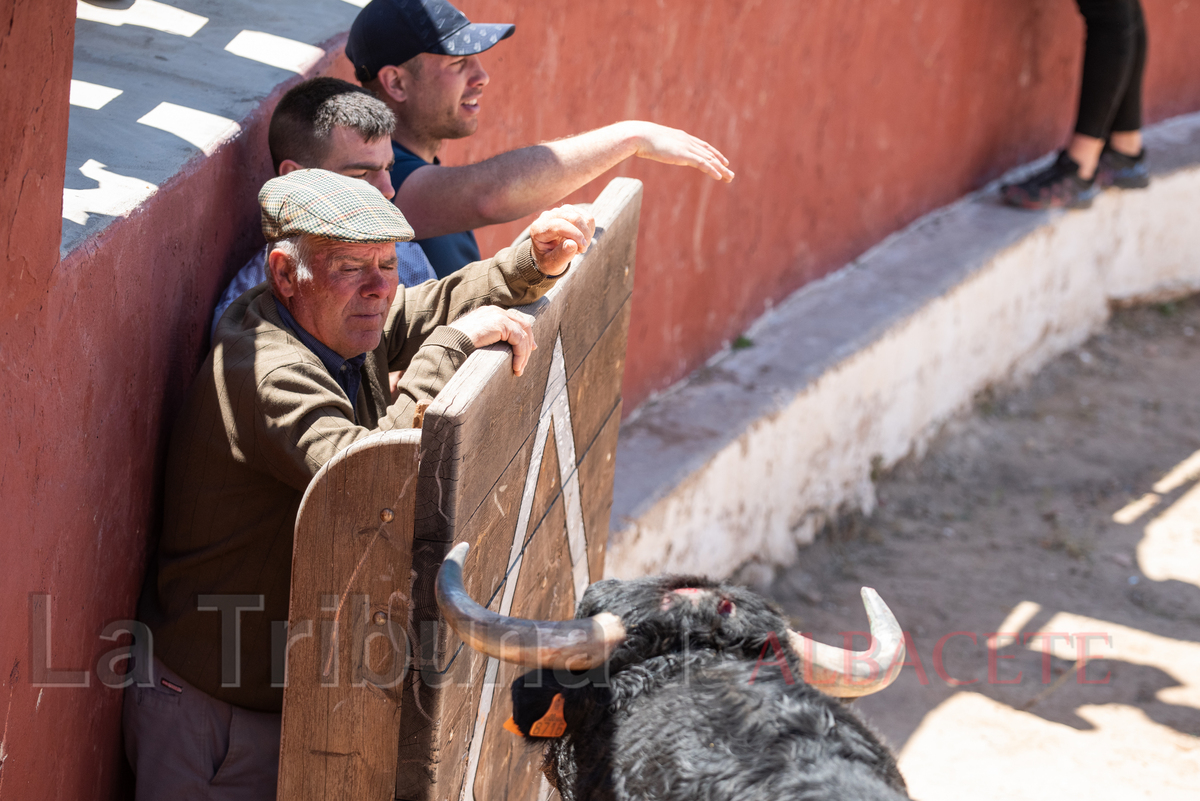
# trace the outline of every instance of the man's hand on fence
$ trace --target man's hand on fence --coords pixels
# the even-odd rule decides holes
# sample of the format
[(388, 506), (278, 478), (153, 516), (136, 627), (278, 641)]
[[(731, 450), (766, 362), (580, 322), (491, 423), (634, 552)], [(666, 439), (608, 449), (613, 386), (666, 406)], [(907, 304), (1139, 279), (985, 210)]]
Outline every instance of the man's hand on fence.
[(566, 205), (544, 212), (536, 219), (529, 229), (534, 259), (540, 271), (550, 276), (557, 276), (566, 270), (572, 258), (585, 250), (590, 242), (595, 229), (595, 221), (591, 215), (573, 206)]
[(477, 348), (503, 341), (511, 345), (513, 352), (513, 370), (516, 375), (521, 375), (532, 353), (537, 347), (532, 331), (533, 317), (520, 311), (493, 306), (483, 306), (457, 319), (450, 325), (466, 334)]

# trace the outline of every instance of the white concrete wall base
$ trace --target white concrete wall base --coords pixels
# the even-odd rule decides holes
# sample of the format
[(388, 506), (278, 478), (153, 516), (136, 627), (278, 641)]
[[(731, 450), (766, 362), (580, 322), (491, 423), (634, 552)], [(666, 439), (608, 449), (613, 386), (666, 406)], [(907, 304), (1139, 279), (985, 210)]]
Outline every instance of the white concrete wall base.
[(921, 449), (944, 421), (969, 406), (975, 394), (995, 383), (1018, 379), (1089, 337), (1107, 321), (1112, 304), (1169, 298), (1200, 289), (1200, 116), (1193, 113), (1145, 131), (1153, 179), (1147, 190), (1103, 192), (1090, 210), (1030, 212), (1000, 206), (994, 185), (919, 220), (833, 275), (802, 289), (764, 316), (747, 333), (754, 346), (720, 354), (703, 369), (639, 409), (622, 427), (606, 575), (625, 578), (660, 572), (683, 572), (727, 576), (748, 562), (790, 564), (798, 558), (797, 546), (810, 543), (827, 516), (847, 507), (870, 512), (875, 505), (871, 473)]

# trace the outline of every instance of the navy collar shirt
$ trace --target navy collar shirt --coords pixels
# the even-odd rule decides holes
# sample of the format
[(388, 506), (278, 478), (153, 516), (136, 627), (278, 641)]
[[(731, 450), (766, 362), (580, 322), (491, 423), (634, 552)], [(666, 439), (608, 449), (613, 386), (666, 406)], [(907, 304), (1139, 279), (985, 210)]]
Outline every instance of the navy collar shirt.
[(282, 320), (291, 328), (301, 342), (318, 357), (334, 379), (348, 396), (357, 423), (356, 403), (362, 380), (361, 369), (365, 362), (366, 353), (348, 359), (344, 358), (311, 335), (298, 324), (286, 308), (276, 298), (275, 303)]

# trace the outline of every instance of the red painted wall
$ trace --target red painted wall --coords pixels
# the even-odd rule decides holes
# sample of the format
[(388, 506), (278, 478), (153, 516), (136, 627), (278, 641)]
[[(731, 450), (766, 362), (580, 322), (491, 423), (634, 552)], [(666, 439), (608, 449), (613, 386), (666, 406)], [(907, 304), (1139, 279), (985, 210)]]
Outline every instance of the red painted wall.
[[(627, 162), (613, 172), (645, 181), (638, 270), (625, 383), (626, 411), (689, 373), (785, 294), (838, 267), (911, 220), (1066, 142), (1073, 120), (1084, 29), (1073, 0), (685, 0), (527, 3), (520, 0), (462, 0), (460, 6), (473, 21), (515, 21), (517, 34), (485, 55), (492, 82), (485, 92), (480, 134), (446, 148), (446, 163), (458, 163), (627, 118), (641, 118), (688, 129), (728, 155), (738, 176), (731, 185), (717, 185), (693, 171), (640, 161)], [(1143, 0), (1151, 40), (1145, 99), (1150, 121), (1200, 108), (1200, 3)], [(484, 253), (506, 244), (527, 221), (480, 232)], [(605, 176), (577, 197), (590, 200), (610, 176)]]
[[(739, 174), (733, 185), (719, 185), (689, 170), (631, 161), (614, 171), (646, 181), (635, 306), (626, 381), (626, 409), (683, 376), (784, 294), (840, 265), (900, 226), (1065, 140), (1073, 115), (1082, 29), (1071, 0), (673, 0), (588, 3), (461, 0), (473, 20), (517, 22), (517, 35), (491, 52), (482, 134), (446, 148), (450, 164), (632, 117), (685, 127), (724, 149)], [(156, 529), (165, 434), (203, 354), (206, 323), (218, 290), (258, 241), (254, 195), (269, 172), (262, 112), (244, 125), (248, 132), (210, 160), (196, 160), (143, 207), (58, 263), (74, 0), (0, 0), (0, 217), (6, 268), (0, 304), (0, 501), (4, 512), (0, 589), (0, 799), (94, 799), (120, 795), (119, 693), (98, 685), (93, 665), (114, 644), (98, 639), (104, 624), (133, 614), (149, 534)], [(1200, 108), (1195, 42), (1200, 38), (1200, 3), (1144, 0), (1152, 34), (1146, 98), (1150, 120)], [(34, 593), (52, 596), (52, 669), (94, 670), (88, 689), (34, 687), (28, 606)], [(524, 222), (482, 231), (485, 252), (507, 243)]]
[[(4, 714), (0, 799), (87, 799), (124, 797), (128, 789), (120, 736), (121, 691), (103, 686), (96, 666), (102, 656), (129, 641), (104, 641), (99, 635), (108, 623), (133, 617), (150, 535), (159, 526), (162, 467), (173, 417), (204, 355), (212, 306), (226, 282), (260, 243), (256, 190), (272, 175), (266, 144), (266, 121), (284, 85), (243, 126), (245, 134), (210, 158), (196, 157), (132, 216), (117, 221), (59, 262), (75, 0), (36, 3), (18, 0), (11, 33), (2, 40), (4, 90), (0, 131), (7, 272), (0, 321), (0, 415), (3, 555), (0, 559), (0, 714)], [(50, 664), (32, 634), (46, 617), (31, 618), (32, 598), (50, 595)], [(38, 687), (40, 667), (89, 673), (87, 687)], [(316, 71), (348, 77), (343, 60), (327, 59)], [(13, 11), (10, 0), (0, 15), (0, 33)]]
[[(112, 786), (118, 766), (111, 705), (76, 691), (42, 691), (30, 684), (28, 593), (61, 591), (62, 639), (54, 656), (65, 664), (79, 661), (86, 650), (81, 638), (94, 592), (116, 580), (127, 585), (131, 564), (116, 578), (105, 569), (89, 536), (98, 527), (79, 513), (82, 499), (76, 490), (89, 477), (84, 465), (58, 462), (52, 455), (59, 442), (89, 443), (82, 404), (66, 413), (56, 402), (78, 374), (59, 368), (72, 354), (34, 345), (54, 328), (73, 298), (56, 292), (68, 118), (68, 95), (74, 37), (75, 0), (1, 1), (0, 10), (0, 237), (3, 241), (4, 274), (0, 299), (0, 497), (3, 518), (0, 529), (0, 716), (0, 799), (84, 798), (94, 794), (96, 786)], [(58, 770), (68, 744), (80, 766)]]

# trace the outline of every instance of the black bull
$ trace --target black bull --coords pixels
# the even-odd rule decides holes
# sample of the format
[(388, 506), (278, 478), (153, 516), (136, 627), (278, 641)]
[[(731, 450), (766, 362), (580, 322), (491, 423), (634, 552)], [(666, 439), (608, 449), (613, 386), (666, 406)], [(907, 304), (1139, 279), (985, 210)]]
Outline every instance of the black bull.
[[(814, 683), (843, 698), (878, 691), (893, 680), (904, 658), (899, 625), (873, 591), (864, 591), (876, 646), (871, 659), (815, 643), (790, 630), (778, 608), (748, 590), (700, 578), (675, 576), (593, 583), (582, 598), (574, 621), (541, 622), (499, 617), (474, 603), (462, 588), (461, 565), (467, 550), (462, 544), (449, 554), (438, 577), (438, 601), (446, 618), (467, 643), (491, 656), (536, 668), (513, 682), (513, 727), (528, 738), (546, 742), (546, 775), (566, 801), (597, 799), (743, 801), (754, 799), (906, 799), (906, 788), (891, 752), (842, 700), (814, 687)], [(840, 664), (858, 671), (837, 671)]]

